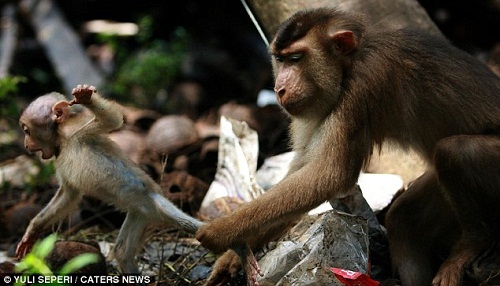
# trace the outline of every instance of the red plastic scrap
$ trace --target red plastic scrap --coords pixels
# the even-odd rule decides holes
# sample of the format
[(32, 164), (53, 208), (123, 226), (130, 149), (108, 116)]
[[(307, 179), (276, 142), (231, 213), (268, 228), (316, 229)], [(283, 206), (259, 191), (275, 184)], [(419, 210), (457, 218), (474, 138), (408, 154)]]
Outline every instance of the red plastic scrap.
[(363, 273), (339, 268), (331, 268), (330, 270), (332, 271), (338, 280), (342, 283), (347, 286), (378, 286), (380, 283), (372, 279), (367, 275)]

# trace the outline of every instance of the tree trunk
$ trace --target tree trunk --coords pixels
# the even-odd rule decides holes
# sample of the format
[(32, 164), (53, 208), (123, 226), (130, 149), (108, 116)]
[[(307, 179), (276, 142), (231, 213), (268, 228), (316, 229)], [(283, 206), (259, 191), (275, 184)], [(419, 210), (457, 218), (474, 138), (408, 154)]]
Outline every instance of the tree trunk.
[(336, 7), (340, 10), (364, 14), (368, 17), (368, 24), (385, 28), (398, 28), (410, 26), (418, 27), (429, 31), (433, 33), (440, 33), (439, 29), (435, 25), (425, 11), (416, 0), (316, 0), (312, 1), (300, 0), (247, 0), (255, 15), (263, 29), (267, 39), (271, 40), (275, 33), (280, 23), (284, 21), (298, 10), (328, 6)]
[(48, 57), (62, 82), (67, 95), (70, 94), (72, 89), (78, 84), (89, 84), (97, 86), (101, 85), (104, 80), (92, 63), (83, 48), (77, 35), (65, 20), (62, 14), (52, 0), (28, 0), (23, 3), (29, 14), (32, 25), (37, 34), (38, 41), (43, 45)]
[(0, 39), (0, 78), (4, 78), (9, 74), (9, 70), (11, 66), (14, 56), (14, 52), (16, 45), (18, 26), (15, 14), (15, 9), (14, 4), (10, 3), (5, 4), (2, 10), (2, 25), (1, 29), (2, 31)]

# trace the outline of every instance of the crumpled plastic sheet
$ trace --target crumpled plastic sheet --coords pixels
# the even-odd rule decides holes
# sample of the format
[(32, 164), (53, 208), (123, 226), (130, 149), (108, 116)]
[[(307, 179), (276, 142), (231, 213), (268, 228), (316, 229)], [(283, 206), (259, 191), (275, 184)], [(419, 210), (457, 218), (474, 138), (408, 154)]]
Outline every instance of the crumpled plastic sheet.
[(220, 122), (220, 132), (218, 158), (218, 164), (215, 177), (209, 188), (201, 205), (202, 208), (208, 206), (211, 202), (223, 197), (235, 197), (247, 202), (255, 198), (265, 191), (256, 183), (255, 176), (257, 167), (258, 149), (258, 137), (257, 132), (252, 129), (244, 122), (239, 121), (222, 116)]
[[(294, 285), (343, 285), (335, 277), (329, 268), (336, 267), (364, 273), (368, 272), (368, 229), (366, 220), (361, 217), (335, 211), (330, 211), (319, 216), (310, 216), (305, 219), (315, 221), (307, 230), (297, 237), (290, 237), (280, 240), (275, 248), (267, 253), (258, 261), (263, 274), (259, 281), (260, 285), (279, 285), (283, 286)], [(297, 232), (297, 228), (303, 228), (308, 223), (303, 221), (293, 228), (290, 233)]]
[(348, 196), (330, 201), (330, 205), (336, 210), (363, 217), (367, 221), (368, 229), (369, 248), (371, 267), (370, 272), (370, 276), (375, 279), (380, 279), (382, 280), (391, 277), (391, 268), (389, 259), (390, 257), (387, 236), (385, 228), (379, 223), (377, 217), (365, 198), (359, 186), (356, 186)]
[(256, 180), (259, 185), (266, 191), (279, 182), (285, 177), (288, 172), (290, 165), (296, 153), (292, 152), (286, 152), (281, 154), (270, 157), (265, 159), (261, 167), (257, 170), (256, 175)]

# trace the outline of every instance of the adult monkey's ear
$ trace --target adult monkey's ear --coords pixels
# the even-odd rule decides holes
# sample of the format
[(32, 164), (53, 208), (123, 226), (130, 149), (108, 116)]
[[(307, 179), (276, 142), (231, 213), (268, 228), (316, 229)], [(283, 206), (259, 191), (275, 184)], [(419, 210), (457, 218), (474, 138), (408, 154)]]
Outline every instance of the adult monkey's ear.
[(347, 54), (354, 50), (356, 50), (358, 45), (357, 39), (355, 37), (353, 32), (348, 30), (340, 30), (331, 35), (331, 39), (333, 40), (335, 48), (340, 51), (344, 54)]
[(67, 101), (63, 100), (61, 100), (54, 104), (52, 108), (52, 120), (57, 123), (61, 123), (65, 121), (69, 116), (70, 110), (70, 105)]

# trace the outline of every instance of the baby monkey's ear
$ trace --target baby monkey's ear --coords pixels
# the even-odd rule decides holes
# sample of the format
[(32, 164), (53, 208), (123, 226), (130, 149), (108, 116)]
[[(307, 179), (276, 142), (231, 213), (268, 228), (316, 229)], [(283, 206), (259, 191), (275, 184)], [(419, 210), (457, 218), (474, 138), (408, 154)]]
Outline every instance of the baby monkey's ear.
[(69, 116), (70, 110), (70, 105), (67, 101), (63, 100), (61, 100), (54, 104), (52, 108), (52, 120), (57, 123), (61, 123), (65, 121)]

